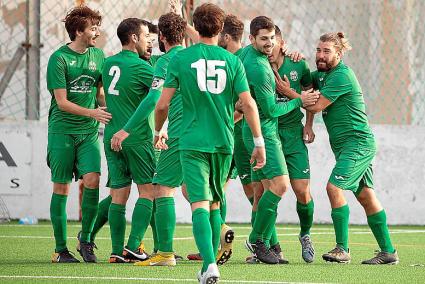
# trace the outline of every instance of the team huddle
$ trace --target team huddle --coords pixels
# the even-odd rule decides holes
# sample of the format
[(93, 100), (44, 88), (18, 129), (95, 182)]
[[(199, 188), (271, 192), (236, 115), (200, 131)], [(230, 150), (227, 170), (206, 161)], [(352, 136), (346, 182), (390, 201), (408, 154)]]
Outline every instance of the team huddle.
[[(348, 239), (349, 209), (343, 190), (352, 191), (367, 215), (367, 220), (381, 251), (362, 264), (397, 264), (399, 259), (390, 239), (385, 212), (374, 192), (371, 163), (376, 153), (375, 140), (368, 123), (362, 90), (353, 71), (342, 61), (342, 57), (351, 47), (343, 33), (328, 33), (320, 36), (316, 50), (316, 71), (311, 72), (307, 63), (299, 53), (289, 54), (281, 31), (268, 16), (256, 16), (250, 23), (249, 46), (242, 47), (244, 24), (235, 15), (228, 15), (217, 5), (206, 3), (196, 8), (193, 15), (193, 27), (185, 21), (176, 7), (159, 18), (157, 27), (144, 19), (125, 18), (116, 29), (123, 51), (105, 59), (103, 51), (95, 47), (102, 18), (99, 13), (85, 6), (76, 7), (68, 13), (64, 21), (71, 42), (59, 48), (50, 58), (47, 70), (47, 86), (52, 95), (49, 117), (47, 159), (53, 185), (50, 213), (56, 244), (52, 262), (67, 263), (80, 261), (67, 249), (66, 202), (72, 179), (80, 179), (84, 187), (81, 206), (82, 222), (77, 249), (85, 262), (97, 262), (94, 252), (96, 233), (109, 221), (112, 247), (109, 263), (130, 263), (139, 266), (175, 266), (180, 257), (174, 253), (173, 242), (176, 220), (174, 196), (176, 188), (181, 188), (192, 209), (193, 234), (199, 252), (187, 257), (204, 261), (197, 276), (200, 283), (218, 283), (220, 276), (218, 266), (227, 262), (232, 255), (234, 232), (225, 222), (227, 208), (225, 189), (228, 180), (238, 174), (246, 197), (252, 205), (251, 232), (245, 244), (251, 255), (246, 258), (247, 263), (289, 264), (282, 252), (276, 230), (277, 206), (289, 187), (293, 189), (297, 200), (296, 209), (299, 217), (301, 254), (305, 262), (312, 263), (316, 257), (310, 231), (313, 223), (314, 202), (310, 192), (310, 167), (306, 144), (314, 141), (313, 121), (315, 113), (322, 112), (336, 162), (326, 186), (336, 238), (336, 247), (321, 256), (325, 261), (347, 263), (351, 260)], [(99, 123), (105, 124), (104, 148), (108, 169), (109, 196), (99, 203), (100, 149), (98, 134)], [(132, 182), (137, 185), (139, 197), (134, 207), (129, 237), (125, 245), (126, 207)], [(153, 253), (149, 255), (145, 250), (143, 239), (149, 224), (152, 228), (154, 243)], [(152, 42), (156, 33), (162, 56), (152, 56)], [(184, 43), (185, 36), (190, 37), (194, 44), (186, 48)]]

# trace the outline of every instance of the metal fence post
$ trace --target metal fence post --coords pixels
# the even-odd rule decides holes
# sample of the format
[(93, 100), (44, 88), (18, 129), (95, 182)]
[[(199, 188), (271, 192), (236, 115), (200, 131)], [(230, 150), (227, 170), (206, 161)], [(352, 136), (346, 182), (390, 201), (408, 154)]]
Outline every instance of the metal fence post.
[(27, 44), (26, 67), (26, 119), (31, 120), (38, 120), (40, 117), (40, 44), (40, 0), (27, 0), (27, 22), (26, 20), (27, 30), (26, 38)]

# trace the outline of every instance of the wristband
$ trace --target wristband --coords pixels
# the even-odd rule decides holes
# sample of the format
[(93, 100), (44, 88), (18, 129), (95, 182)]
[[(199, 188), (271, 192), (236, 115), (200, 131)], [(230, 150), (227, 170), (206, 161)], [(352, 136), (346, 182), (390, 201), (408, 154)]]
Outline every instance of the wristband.
[(160, 131), (155, 130), (154, 133), (155, 136), (159, 136), (160, 135)]
[(263, 136), (258, 136), (260, 137), (253, 137), (253, 139), (255, 147), (264, 147), (265, 145)]

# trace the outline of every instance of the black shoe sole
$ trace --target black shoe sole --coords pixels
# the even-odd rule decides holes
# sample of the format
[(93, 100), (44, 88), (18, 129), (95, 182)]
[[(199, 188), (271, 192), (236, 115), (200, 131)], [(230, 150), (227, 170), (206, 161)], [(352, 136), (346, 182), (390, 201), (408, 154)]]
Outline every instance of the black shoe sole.
[(224, 239), (226, 243), (232, 243), (234, 239), (234, 231), (232, 230), (230, 230), (226, 232)]
[(206, 284), (214, 284), (218, 283), (219, 279), (219, 277), (214, 276), (212, 277), (211, 277), (207, 279), (206, 280)]
[(217, 265), (222, 265), (226, 263), (231, 257), (232, 253), (232, 250), (227, 251), (229, 252), (225, 251), (222, 255), (216, 262)]
[(327, 262), (332, 262), (336, 263), (349, 264), (351, 260), (343, 261), (334, 259), (334, 258), (327, 256), (322, 256), (323, 260), (325, 260)]

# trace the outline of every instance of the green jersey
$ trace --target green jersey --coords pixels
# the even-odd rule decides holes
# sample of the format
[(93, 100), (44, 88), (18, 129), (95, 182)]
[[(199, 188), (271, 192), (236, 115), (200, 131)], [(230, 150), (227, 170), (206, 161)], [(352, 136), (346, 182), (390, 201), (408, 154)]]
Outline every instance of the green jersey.
[[(252, 45), (248, 46), (241, 52), (240, 57), (245, 68), (251, 94), (257, 103), (259, 111), (262, 133), (264, 137), (277, 137), (277, 127), (278, 117), (287, 113), (301, 106), (302, 102), (300, 98), (294, 99), (287, 103), (276, 103), (275, 82), (274, 75), (266, 55), (257, 51)], [(244, 129), (244, 134), (252, 136), (247, 124), (245, 122), (244, 127), (247, 132)]]
[[(298, 62), (294, 62), (287, 56), (285, 56), (282, 66), (278, 70), (279, 75), (283, 78), (285, 74), (290, 83), (290, 88), (301, 95), (302, 87), (306, 87), (312, 84), (312, 81), (310, 71), (308, 64), (304, 59)], [(296, 109), (285, 115), (279, 117), (278, 122), (278, 126), (281, 130), (281, 128), (291, 128), (300, 124), (304, 115), (303, 114), (300, 108), (296, 108)], [(285, 96), (278, 95), (278, 102), (287, 102), (291, 100)]]
[[(106, 126), (104, 134), (104, 142), (109, 143), (112, 137), (117, 131), (121, 130), (136, 110), (142, 100), (147, 96), (149, 89), (152, 84), (153, 68), (146, 62), (139, 58), (138, 54), (132, 51), (124, 50), (119, 53), (106, 59), (102, 75), (105, 90), (107, 110), (112, 114), (112, 118)], [(147, 119), (139, 122), (133, 130), (128, 138), (124, 140), (123, 145), (133, 145), (145, 141), (152, 141), (152, 127)]]
[(234, 105), (238, 98), (239, 94), (249, 90), (243, 66), (238, 58), (221, 47), (199, 43), (181, 51), (174, 56), (168, 67), (167, 77), (164, 86), (168, 88), (180, 88), (183, 110), (180, 141), (180, 150), (192, 150), (209, 153), (216, 153), (231, 154), (233, 150)]
[(158, 61), (163, 55), (162, 54), (160, 55), (151, 55), (151, 56), (148, 62), (152, 67), (156, 67), (155, 66)]
[[(167, 71), (167, 68), (172, 57), (184, 47), (180, 46), (176, 46), (172, 48), (165, 54), (160, 57), (157, 62), (154, 69), (153, 81), (147, 97), (140, 105), (135, 113), (124, 127), (124, 130), (130, 133), (134, 127), (138, 125), (139, 122), (147, 118), (151, 119), (153, 116), (153, 110), (161, 95)], [(177, 90), (170, 103), (169, 111), (168, 138), (178, 138), (180, 133), (181, 116), (182, 114), (181, 98), (179, 90)]]
[(361, 140), (374, 145), (374, 137), (370, 128), (365, 110), (365, 103), (361, 88), (357, 79), (353, 71), (341, 61), (335, 68), (327, 72), (320, 72), (316, 71), (312, 73), (314, 87), (319, 89), (320, 93), (332, 103), (322, 111), (322, 116), (328, 132), (331, 146), (334, 151), (342, 147), (347, 143), (355, 142)]
[[(236, 137), (242, 137), (242, 125), (243, 119), (241, 119), (241, 120), (236, 123), (235, 122), (234, 129), (234, 134), (236, 140)], [(243, 48), (241, 48), (235, 52), (234, 55), (239, 57), (243, 50)]]
[(47, 87), (52, 96), (49, 112), (48, 125), (48, 129), (49, 133), (75, 134), (89, 134), (97, 131), (99, 124), (95, 119), (88, 117), (73, 114), (60, 110), (54, 95), (54, 89), (66, 89), (67, 96), (67, 100), (82, 107), (90, 109), (94, 109), (97, 105), (96, 101), (97, 87), (101, 78), (101, 71), (103, 67), (104, 59), (103, 51), (97, 48), (91, 47), (83, 54), (78, 53), (69, 48), (68, 45), (64, 45), (52, 54), (49, 60), (47, 68)]

